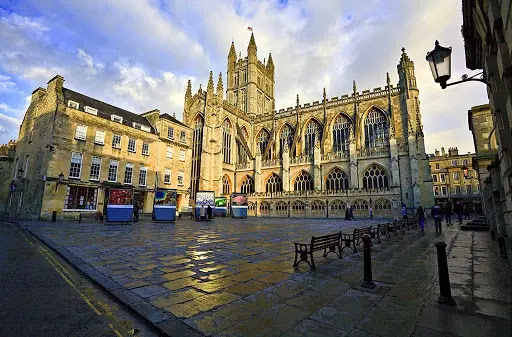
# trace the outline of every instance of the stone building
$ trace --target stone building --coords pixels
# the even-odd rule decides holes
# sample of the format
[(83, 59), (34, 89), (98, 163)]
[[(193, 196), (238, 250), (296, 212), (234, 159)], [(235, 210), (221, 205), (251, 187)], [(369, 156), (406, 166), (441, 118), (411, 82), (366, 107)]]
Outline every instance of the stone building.
[(157, 109), (139, 115), (111, 105), (63, 87), (64, 77), (56, 76), (49, 81), (46, 89), (38, 88), (32, 94), (31, 101), (21, 125), (12, 172), (14, 188), (10, 191), (8, 213), (13, 217), (50, 219), (55, 211), (58, 218), (77, 218), (79, 214), (92, 217), (105, 212), (109, 190), (113, 188), (133, 188), (133, 202), (138, 204), (143, 213), (152, 213), (155, 188), (178, 189), (178, 207), (188, 206), (188, 186), (190, 179), (190, 128), (168, 114), (160, 114)]
[(6, 144), (0, 145), (0, 214), (7, 212), (7, 207), (9, 200), (10, 189), (12, 189), (12, 181), (15, 179), (13, 170), (13, 166), (16, 148), (16, 141), (10, 141)]
[(487, 0), (483, 1), (463, 0), (462, 5), (463, 22), (462, 31), (465, 47), (466, 67), (472, 70), (481, 69), (488, 83), (487, 90), (494, 126), (494, 132), (497, 144), (496, 156), (489, 167), (490, 175), (487, 179), (492, 191), (492, 201), (493, 207), (491, 215), (496, 226), (496, 237), (503, 256), (508, 255), (509, 261), (512, 261), (512, 137), (511, 129), (512, 121), (512, 8), (509, 1), (499, 0)]
[(238, 56), (233, 42), (227, 57), (226, 89), (220, 72), (215, 87), (212, 71), (205, 90), (200, 87), (194, 95), (189, 81), (185, 94), (184, 123), (193, 127), (192, 146), (191, 197), (199, 190), (210, 190), (219, 195), (228, 195), (235, 191), (249, 194), (249, 214), (261, 216), (306, 216), (319, 217), (344, 216), (346, 204), (355, 206), (356, 214), (367, 216), (369, 207), (373, 208), (375, 215), (396, 216), (402, 202), (411, 210), (420, 205), (429, 208), (433, 204), (432, 189), (428, 161), (425, 153), (418, 90), (413, 64), (403, 48), (397, 69), (399, 78), (398, 86), (393, 86), (388, 73), (384, 88), (358, 91), (354, 81), (352, 93), (338, 97), (328, 97), (325, 88), (319, 101), (301, 104), (297, 95), (296, 105), (275, 111), (275, 65), (271, 54), (264, 63), (258, 59), (255, 38), (251, 34), (246, 57)]
[[(481, 205), (481, 191), (477, 172), (474, 168), (475, 160), (475, 154), (459, 154), (456, 147), (449, 148), (447, 153), (442, 146), (441, 151), (435, 150), (434, 154), (429, 155), (429, 161), (433, 184), (433, 194), (436, 201), (440, 203), (449, 202), (453, 205), (460, 202), (467, 206), (471, 212), (480, 212), (482, 208)], [(468, 169), (467, 177), (464, 176), (463, 167)]]

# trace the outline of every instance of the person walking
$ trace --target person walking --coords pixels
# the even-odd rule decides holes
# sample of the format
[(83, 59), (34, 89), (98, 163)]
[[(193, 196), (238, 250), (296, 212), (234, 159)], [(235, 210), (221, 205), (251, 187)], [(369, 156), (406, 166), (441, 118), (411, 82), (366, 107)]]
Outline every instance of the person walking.
[(442, 220), (441, 207), (437, 203), (432, 207), (431, 212), (431, 216), (433, 217), (435, 225), (436, 231), (437, 233), (438, 231), (441, 232), (442, 230)]
[(354, 221), (356, 220), (354, 216), (354, 206), (353, 204), (350, 208), (349, 215), (350, 219)]
[(423, 207), (420, 205), (417, 210), (417, 215), (420, 228), (421, 232), (424, 232), (425, 217), (425, 213)]
[(373, 217), (373, 209), (370, 205), (369, 210), (369, 214), (371, 220)]
[(464, 214), (464, 219), (466, 220), (470, 220), (470, 208), (468, 204), (464, 204), (463, 210)]
[(351, 220), (350, 217), (350, 206), (348, 205), (346, 206), (345, 215), (345, 221), (349, 221)]
[(443, 208), (443, 212), (445, 216), (445, 222), (447, 225), (451, 225), (452, 205), (452, 203), (450, 202), (446, 202), (448, 203), (445, 203)]
[(135, 203), (133, 207), (133, 220), (134, 222), (138, 222), (139, 220), (139, 208), (137, 204)]
[(462, 224), (463, 217), (463, 213), (462, 204), (459, 202), (457, 202), (455, 206), (454, 210), (457, 215), (459, 224)]
[(406, 206), (403, 202), (402, 205), (401, 214), (404, 220), (408, 219), (407, 215), (407, 211)]
[(202, 205), (200, 211), (200, 220), (204, 221), (206, 217), (206, 207), (205, 209), (204, 205)]

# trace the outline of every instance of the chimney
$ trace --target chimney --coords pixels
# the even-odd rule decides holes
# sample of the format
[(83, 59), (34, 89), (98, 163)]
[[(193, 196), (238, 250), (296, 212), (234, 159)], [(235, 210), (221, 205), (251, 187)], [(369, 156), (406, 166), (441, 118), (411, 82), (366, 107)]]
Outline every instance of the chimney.
[(31, 104), (38, 100), (41, 97), (46, 93), (46, 89), (40, 87), (36, 89), (32, 92), (31, 99)]
[(446, 155), (445, 148), (443, 147), (441, 147), (441, 155), (444, 156)]
[(440, 156), (439, 150), (435, 149), (435, 157), (439, 157), (439, 154)]

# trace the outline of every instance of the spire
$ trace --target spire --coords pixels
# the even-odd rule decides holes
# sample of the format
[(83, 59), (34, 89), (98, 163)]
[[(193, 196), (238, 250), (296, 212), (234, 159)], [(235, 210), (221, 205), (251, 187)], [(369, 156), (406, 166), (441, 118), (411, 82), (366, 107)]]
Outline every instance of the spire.
[(248, 51), (248, 59), (250, 63), (257, 63), (257, 47), (255, 42), (254, 35), (255, 34), (251, 33), (251, 36), (247, 51)]
[(249, 40), (248, 50), (252, 48), (257, 49), (256, 43), (255, 40), (254, 35), (255, 34), (251, 33), (250, 42)]
[(297, 94), (296, 101), (296, 105), (298, 109), (299, 106), (299, 94)]
[(229, 52), (228, 56), (232, 56), (236, 57), (236, 53), (234, 41), (232, 41)]
[(325, 103), (327, 99), (326, 96), (326, 89), (324, 86), (323, 91), (323, 100)]
[(356, 82), (357, 81), (353, 80), (353, 93), (355, 97), (356, 95), (357, 89)]
[(210, 70), (208, 83), (207, 87), (207, 91), (208, 91), (212, 90), (212, 92), (214, 87), (213, 76), (213, 72), (211, 71)]
[(271, 53), (269, 52), (268, 60), (266, 65), (267, 69), (274, 69), (274, 65)]
[(388, 90), (392, 89), (390, 87), (390, 79), (389, 72), (387, 72), (386, 75), (386, 80), (388, 88)]
[(185, 97), (192, 97), (191, 83), (190, 78), (187, 83), (187, 85)]
[(233, 70), (235, 66), (235, 64), (237, 60), (235, 46), (233, 40), (228, 54), (228, 69)]
[(421, 118), (419, 110), (419, 106), (417, 107), (416, 118), (416, 131), (417, 135), (423, 137), (423, 128), (421, 120)]
[(223, 87), (222, 74), (220, 71), (219, 74), (217, 84), (216, 90), (218, 98), (221, 99), (222, 99), (223, 95)]

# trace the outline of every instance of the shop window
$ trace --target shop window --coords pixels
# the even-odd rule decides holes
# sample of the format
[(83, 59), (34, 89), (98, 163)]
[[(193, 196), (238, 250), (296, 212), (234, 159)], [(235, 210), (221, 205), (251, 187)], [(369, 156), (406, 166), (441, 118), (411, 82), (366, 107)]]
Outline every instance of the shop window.
[(67, 191), (65, 202), (65, 209), (72, 209), (95, 210), (97, 203), (97, 188), (88, 187), (80, 186), (68, 186)]

